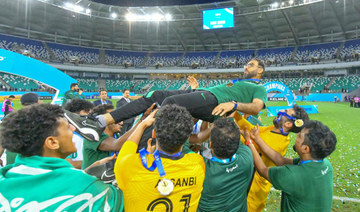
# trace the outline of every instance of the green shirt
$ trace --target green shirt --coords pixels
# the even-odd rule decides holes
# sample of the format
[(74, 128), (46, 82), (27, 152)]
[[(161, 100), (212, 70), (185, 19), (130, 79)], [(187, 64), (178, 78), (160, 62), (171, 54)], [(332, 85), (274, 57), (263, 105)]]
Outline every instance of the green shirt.
[(70, 91), (67, 91), (64, 95), (62, 106), (63, 108), (69, 101), (70, 103), (72, 99), (78, 99), (80, 98), (79, 94), (72, 90), (68, 90)]
[(237, 152), (237, 157), (229, 163), (222, 163), (205, 159), (206, 173), (201, 198), (199, 204), (198, 211), (224, 211), (228, 212), (233, 211), (247, 211), (247, 190), (251, 182), (253, 171), (253, 158), (250, 149), (241, 143)]
[(242, 80), (234, 83), (230, 83), (218, 85), (218, 86), (207, 88), (200, 88), (203, 90), (207, 90), (211, 92), (217, 99), (218, 100), (218, 104), (222, 103), (235, 101), (243, 103), (251, 103), (255, 97), (256, 98), (262, 100), (265, 104), (267, 97), (267, 93), (265, 87), (253, 81), (247, 80)]
[(111, 152), (109, 151), (102, 151), (98, 149), (98, 148), (102, 141), (103, 141), (109, 137), (107, 134), (103, 133), (102, 132), (101, 138), (100, 136), (99, 142), (95, 142), (84, 139), (83, 148), (83, 156), (82, 169), (84, 169), (86, 168), (95, 162), (104, 158), (109, 157)]
[(14, 164), (8, 165), (0, 169), (0, 203), (2, 211), (70, 211), (113, 211), (115, 212), (122, 211), (123, 203), (122, 192), (109, 185), (105, 184), (96, 178), (87, 174), (83, 173), (83, 171), (74, 169), (70, 163), (63, 159), (57, 158), (37, 156), (25, 157), (19, 155), (16, 159)]
[(294, 165), (287, 165), (269, 168), (269, 177), (271, 182), (276, 189), (282, 190), (281, 207), (281, 211), (302, 212), (327, 212), (331, 211), (333, 195), (333, 170), (330, 162), (326, 159), (322, 162), (313, 162), (297, 165), (300, 159), (294, 159)]

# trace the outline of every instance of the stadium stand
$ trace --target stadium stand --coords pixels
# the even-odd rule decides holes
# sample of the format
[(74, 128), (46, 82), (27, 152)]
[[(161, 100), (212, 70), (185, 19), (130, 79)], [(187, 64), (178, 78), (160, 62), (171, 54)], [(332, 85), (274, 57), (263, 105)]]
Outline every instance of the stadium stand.
[(350, 92), (360, 87), (360, 76), (353, 75), (347, 76), (336, 77), (333, 83), (331, 84), (329, 89), (332, 91), (339, 92), (343, 91), (341, 90), (343, 89), (347, 89), (349, 93)]
[(185, 54), (181, 64), (184, 67), (189, 67), (194, 63), (200, 64), (198, 65), (201, 67), (205, 67), (211, 65), (213, 65), (215, 59), (218, 53), (219, 52), (187, 52)]
[(340, 46), (341, 42), (335, 42), (331, 43), (319, 44), (311, 45), (307, 45), (299, 46), (298, 48), (294, 59), (298, 62), (310, 62), (312, 57), (313, 58), (318, 58), (322, 60), (326, 60), (335, 59), (336, 57), (336, 53)]
[(145, 64), (147, 66), (155, 66), (159, 63), (160, 64), (162, 64), (162, 66), (169, 67), (176, 66), (179, 60), (184, 53), (177, 53), (179, 52), (172, 53), (168, 52), (170, 53), (151, 53), (148, 59)]
[(33, 53), (35, 57), (35, 58), (48, 60), (50, 58), (49, 53), (47, 50), (43, 45), (41, 41), (39, 41), (28, 39), (11, 36), (0, 34), (0, 48), (16, 52), (21, 53), (25, 50), (29, 51), (30, 54)]
[(76, 58), (77, 57), (80, 61), (80, 63), (97, 64), (99, 63), (99, 49), (88, 48), (76, 46), (72, 46), (60, 44), (52, 43), (47, 43), (51, 50), (53, 52), (56, 59), (57, 60), (61, 62), (69, 62), (72, 58)]
[(140, 66), (143, 64), (144, 60), (148, 53), (146, 52), (139, 52), (123, 51), (109, 50), (105, 50), (105, 62), (106, 64), (115, 65), (124, 65), (124, 63), (129, 63), (131, 67), (132, 66)]
[(4, 73), (0, 73), (0, 78), (2, 78), (13, 90), (20, 91), (29, 91), (38, 90), (41, 86), (39, 85), (34, 81), (28, 78), (25, 78), (20, 76)]
[(96, 79), (90, 79), (78, 78), (75, 80), (77, 80), (79, 84), (79, 88), (85, 89), (83, 90), (86, 91), (90, 91), (95, 92), (93, 91), (98, 91), (99, 88), (98, 83)]
[(255, 50), (243, 50), (239, 51), (223, 51), (221, 52), (219, 57), (216, 62), (217, 67), (221, 68), (230, 67), (239, 67), (246, 64), (255, 54)]
[(349, 40), (344, 43), (344, 46), (341, 52), (341, 56), (342, 60), (347, 61), (351, 59), (354, 59), (359, 60), (360, 54), (360, 39), (356, 39), (358, 40)]
[(117, 91), (117, 92), (121, 91), (121, 92), (125, 89), (132, 89), (134, 85), (135, 85), (137, 81), (133, 80), (106, 80), (106, 89), (109, 91)]
[(286, 63), (289, 61), (290, 61), (293, 50), (294, 52), (295, 47), (286, 47), (282, 48), (278, 48), (264, 49), (259, 49), (257, 52), (257, 57), (265, 61), (267, 65), (271, 65), (274, 64), (276, 65), (281, 63), (282, 64)]

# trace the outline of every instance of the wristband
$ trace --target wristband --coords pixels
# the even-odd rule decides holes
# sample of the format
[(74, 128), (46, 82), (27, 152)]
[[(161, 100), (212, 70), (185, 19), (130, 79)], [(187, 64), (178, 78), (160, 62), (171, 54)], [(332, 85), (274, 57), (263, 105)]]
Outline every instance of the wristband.
[(233, 104), (234, 102), (234, 108), (232, 110), (233, 112), (237, 110), (238, 103), (234, 101)]
[(253, 144), (253, 141), (250, 139), (246, 141), (245, 144), (247, 147), (249, 144)]

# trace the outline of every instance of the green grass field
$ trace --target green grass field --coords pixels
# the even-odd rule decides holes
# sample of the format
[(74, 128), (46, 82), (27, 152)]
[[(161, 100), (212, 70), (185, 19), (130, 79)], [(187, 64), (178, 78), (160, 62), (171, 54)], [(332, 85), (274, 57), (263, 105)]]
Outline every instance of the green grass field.
[[(337, 136), (337, 147), (334, 153), (328, 158), (331, 162), (334, 170), (334, 196), (360, 199), (360, 129), (360, 108), (350, 108), (348, 103), (309, 102), (299, 102), (298, 105), (313, 104), (319, 105), (319, 113), (310, 115), (311, 119), (319, 120), (328, 126)], [(360, 203), (347, 201), (334, 200), (333, 207), (333, 211), (360, 211)], [(275, 190), (270, 193), (265, 211), (280, 211), (280, 192)], [(291, 142), (287, 153), (287, 157), (296, 157), (296, 153), (292, 149), (296, 135), (292, 133), (291, 138)], [(266, 117), (264, 114), (267, 112), (263, 111), (262, 118), (264, 125), (271, 125), (272, 123), (273, 117)], [(285, 106), (286, 102), (268, 102), (267, 106)], [(14, 103), (17, 108), (21, 107), (18, 101)], [(113, 100), (114, 105), (117, 100)]]

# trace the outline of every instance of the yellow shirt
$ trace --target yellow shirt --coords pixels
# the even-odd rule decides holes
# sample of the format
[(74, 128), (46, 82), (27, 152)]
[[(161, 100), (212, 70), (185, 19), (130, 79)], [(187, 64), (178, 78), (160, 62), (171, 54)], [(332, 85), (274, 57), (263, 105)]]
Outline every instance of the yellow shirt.
[[(128, 141), (123, 145), (116, 162), (114, 171), (119, 188), (123, 191), (124, 199), (124, 208), (126, 212), (153, 211), (196, 211), (198, 206), (202, 190), (203, 183), (205, 175), (205, 166), (203, 158), (199, 155), (194, 153), (185, 154), (182, 158), (176, 160), (160, 157), (166, 174), (165, 178), (173, 181), (174, 185), (174, 189), (169, 196), (162, 196), (157, 189), (157, 185), (162, 178), (159, 175), (157, 168), (152, 172), (143, 167), (139, 154), (136, 152), (137, 146), (134, 142)], [(149, 167), (155, 159), (151, 154), (146, 156)]]
[[(271, 183), (264, 178), (259, 175), (257, 171), (255, 173), (247, 199), (248, 209), (249, 212), (262, 211), (264, 208), (266, 203), (267, 197), (270, 191), (271, 187)], [(265, 143), (274, 150), (279, 153), (283, 156), (285, 156), (288, 146), (290, 142), (290, 136), (285, 136), (275, 132), (270, 132), (274, 129), (274, 125), (266, 127), (259, 127), (259, 132), (260, 136)], [(255, 127), (248, 122), (248, 121), (241, 117), (240, 113), (235, 113), (234, 118), (240, 129), (244, 130), (246, 126), (248, 130), (249, 130)], [(261, 157), (263, 161), (267, 167), (272, 167), (276, 166), (260, 149), (255, 143), (254, 145)]]

